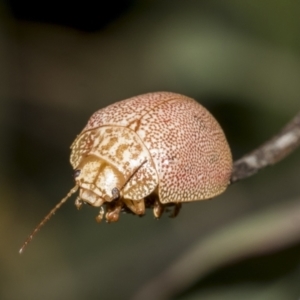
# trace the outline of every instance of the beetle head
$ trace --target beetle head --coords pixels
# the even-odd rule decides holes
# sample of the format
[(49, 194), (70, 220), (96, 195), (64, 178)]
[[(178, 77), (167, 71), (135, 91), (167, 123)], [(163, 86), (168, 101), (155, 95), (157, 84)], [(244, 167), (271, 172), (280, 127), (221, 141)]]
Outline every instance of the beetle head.
[(89, 155), (82, 159), (80, 163), (74, 172), (74, 175), (76, 183), (79, 186), (80, 190), (79, 198), (83, 201), (93, 206), (97, 207), (101, 206), (104, 202), (110, 202), (114, 198), (112, 194), (113, 189), (116, 188), (120, 189), (124, 184), (125, 180), (124, 176), (120, 173), (116, 167), (109, 163), (105, 160), (94, 155)]

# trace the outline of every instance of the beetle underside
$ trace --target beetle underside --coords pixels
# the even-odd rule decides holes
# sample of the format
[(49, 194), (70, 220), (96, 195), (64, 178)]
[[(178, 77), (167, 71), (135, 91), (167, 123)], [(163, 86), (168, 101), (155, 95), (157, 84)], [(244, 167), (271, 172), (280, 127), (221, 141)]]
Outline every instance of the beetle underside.
[(105, 217), (107, 223), (115, 222), (118, 221), (121, 213), (129, 213), (137, 215), (141, 217), (145, 215), (145, 208), (152, 209), (155, 218), (159, 219), (164, 212), (172, 210), (169, 216), (173, 218), (177, 216), (181, 208), (181, 203), (172, 203), (162, 204), (159, 200), (158, 196), (154, 193), (148, 196), (141, 200), (137, 201), (125, 199), (121, 196), (120, 192), (116, 187), (112, 191), (112, 199), (109, 201), (96, 201), (98, 205), (92, 204), (84, 200), (86, 194), (90, 195), (90, 191), (80, 190), (80, 194), (75, 201), (75, 205), (77, 209), (81, 209), (83, 204), (88, 204), (92, 206), (100, 206), (100, 210), (98, 215), (96, 216), (96, 220), (99, 224)]

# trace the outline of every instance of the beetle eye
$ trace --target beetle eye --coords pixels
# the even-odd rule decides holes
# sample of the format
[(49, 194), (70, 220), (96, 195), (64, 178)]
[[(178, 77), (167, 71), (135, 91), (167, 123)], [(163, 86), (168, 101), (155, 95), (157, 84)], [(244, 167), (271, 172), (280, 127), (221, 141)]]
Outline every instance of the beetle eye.
[(73, 175), (74, 177), (75, 178), (76, 178), (80, 175), (81, 171), (82, 170), (76, 169), (78, 170), (75, 170)]

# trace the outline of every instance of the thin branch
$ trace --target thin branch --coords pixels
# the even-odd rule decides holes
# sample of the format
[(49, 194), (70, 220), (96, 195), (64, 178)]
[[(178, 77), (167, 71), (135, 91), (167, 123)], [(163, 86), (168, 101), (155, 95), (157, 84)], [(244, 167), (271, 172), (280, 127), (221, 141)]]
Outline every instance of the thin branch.
[(283, 159), (291, 153), (298, 147), (300, 146), (300, 111), (278, 134), (255, 150), (246, 155), (240, 159), (234, 162), (233, 166), (233, 170), (231, 178), (231, 183), (244, 179), (253, 175), (261, 169), (267, 166), (275, 164)]

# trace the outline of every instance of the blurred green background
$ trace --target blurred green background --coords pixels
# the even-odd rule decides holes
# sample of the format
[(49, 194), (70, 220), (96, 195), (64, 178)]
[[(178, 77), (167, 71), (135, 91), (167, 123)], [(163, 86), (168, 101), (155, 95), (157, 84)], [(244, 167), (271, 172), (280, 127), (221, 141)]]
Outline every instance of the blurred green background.
[(254, 299), (291, 300), (300, 298), (300, 150), (279, 164), (231, 187), (222, 195), (211, 201), (197, 202), (185, 205), (176, 220), (165, 216), (159, 221), (154, 220), (150, 210), (144, 218), (123, 215), (117, 224), (96, 224), (94, 218), (99, 210), (85, 206), (79, 213), (75, 207), (70, 199), (35, 238), (22, 255), (17, 253), (25, 238), (42, 218), (73, 186), (72, 170), (69, 163), (70, 145), (82, 129), (93, 112), (113, 102), (146, 92), (165, 90), (181, 93), (196, 99), (209, 109), (223, 126), (236, 159), (256, 147), (276, 133), (300, 109), (300, 18), (300, 2), (289, 0), (202, 1), (156, 0), (109, 1), (105, 2), (82, 1), (72, 4), (62, 1), (43, 1), (39, 3), (12, 0), (0, 3), (0, 136), (1, 140), (0, 197), (0, 233), (1, 237), (0, 299), (190, 299), (224, 300)]

